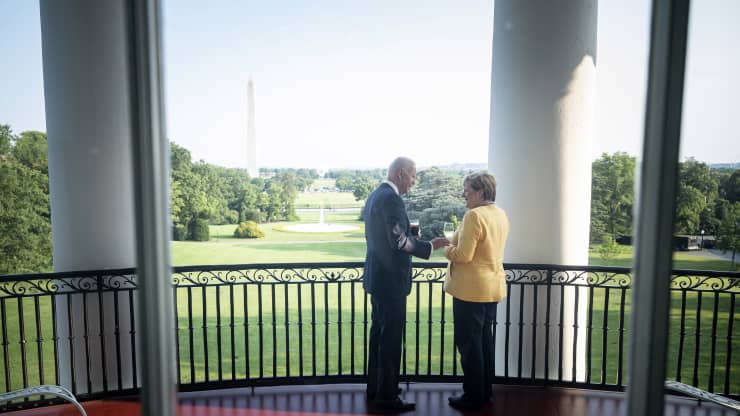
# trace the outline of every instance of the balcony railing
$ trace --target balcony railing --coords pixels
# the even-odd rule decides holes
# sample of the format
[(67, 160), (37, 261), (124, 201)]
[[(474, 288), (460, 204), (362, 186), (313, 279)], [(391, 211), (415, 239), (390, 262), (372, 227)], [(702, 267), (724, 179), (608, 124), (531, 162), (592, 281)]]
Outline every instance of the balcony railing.
[[(176, 325), (172, 332), (177, 353), (177, 378), (181, 391), (242, 386), (363, 381), (370, 321), (370, 302), (362, 287), (362, 263), (294, 263), (176, 267), (172, 279)], [(137, 316), (136, 299), (137, 279), (134, 269), (0, 276), (0, 392), (42, 384), (63, 384), (81, 399), (136, 393), (140, 384), (137, 368), (137, 321), (158, 318)], [(626, 363), (630, 332), (631, 271), (626, 268), (515, 264), (506, 264), (509, 301), (500, 306), (495, 328), (498, 357), (496, 364), (497, 383), (569, 386), (593, 389), (622, 390), (626, 383)], [(667, 360), (668, 378), (731, 397), (740, 397), (740, 328), (735, 298), (740, 291), (740, 272), (675, 270), (669, 286), (672, 293), (670, 340)], [(402, 363), (403, 381), (458, 381), (461, 372), (453, 344), (452, 298), (442, 292), (446, 263), (417, 263), (408, 303)]]

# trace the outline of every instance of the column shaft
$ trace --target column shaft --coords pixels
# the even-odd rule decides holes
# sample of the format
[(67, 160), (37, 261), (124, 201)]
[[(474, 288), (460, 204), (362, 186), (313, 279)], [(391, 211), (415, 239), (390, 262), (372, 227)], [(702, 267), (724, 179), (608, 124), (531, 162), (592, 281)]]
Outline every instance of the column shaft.
[[(130, 267), (135, 267), (130, 103), (128, 63), (129, 55), (125, 26), (126, 12), (124, 1), (75, 0), (71, 1), (42, 0), (40, 4), (44, 82), (49, 160), (49, 180), (52, 218), (53, 262), (55, 272)], [(115, 328), (112, 294), (103, 295), (103, 302), (99, 303), (96, 292), (87, 294), (83, 303), (83, 295), (57, 296), (57, 324), (59, 331), (60, 381), (77, 392), (101, 391), (105, 384), (116, 379)], [(123, 387), (134, 387), (131, 374), (130, 321), (128, 297), (121, 293), (118, 318), (120, 323)], [(106, 362), (102, 363), (102, 352), (98, 336), (103, 333)], [(84, 333), (83, 316), (87, 317), (88, 332)], [(75, 369), (75, 386), (72, 385), (71, 367)], [(71, 333), (68, 328), (70, 318), (73, 322)], [(103, 381), (103, 371), (107, 374), (108, 381)]]
[[(498, 184), (497, 203), (508, 212), (511, 229), (505, 257), (506, 262), (584, 265), (588, 263), (591, 169), (591, 141), (594, 106), (597, 0), (526, 0), (522, 1), (496, 1), (494, 19), (489, 160), (489, 171), (496, 176)], [(554, 375), (552, 361), (562, 352), (565, 379), (570, 379), (574, 344), (581, 357), (585, 352), (585, 290), (568, 287), (562, 298), (553, 290), (551, 318), (550, 376)], [(528, 376), (531, 370), (531, 334), (533, 289), (516, 285), (509, 295), (512, 330), (523, 320), (526, 330), (520, 347), (518, 337), (512, 337), (510, 344), (509, 374), (517, 371), (518, 348), (523, 348), (523, 372)], [(544, 377), (544, 329), (546, 293), (543, 287), (539, 293), (536, 374)], [(562, 303), (564, 309), (564, 350), (559, 352), (557, 312)], [(503, 343), (497, 343), (497, 372), (503, 373)], [(499, 308), (499, 330), (506, 316), (505, 301)], [(579, 337), (574, 340), (574, 324), (579, 326)], [(519, 316), (519, 305), (524, 302), (523, 317)], [(580, 290), (576, 315), (576, 290)], [(580, 380), (584, 369), (582, 365), (578, 369)], [(501, 331), (498, 339), (504, 339)]]

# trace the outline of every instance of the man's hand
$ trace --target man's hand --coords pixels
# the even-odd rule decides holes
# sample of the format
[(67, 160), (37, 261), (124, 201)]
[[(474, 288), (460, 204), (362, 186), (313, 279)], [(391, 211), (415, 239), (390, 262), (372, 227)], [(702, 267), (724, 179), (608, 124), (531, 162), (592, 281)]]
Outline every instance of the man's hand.
[(431, 240), (431, 242), (433, 250), (450, 245), (450, 241), (446, 238), (442, 237), (435, 237), (435, 238)]

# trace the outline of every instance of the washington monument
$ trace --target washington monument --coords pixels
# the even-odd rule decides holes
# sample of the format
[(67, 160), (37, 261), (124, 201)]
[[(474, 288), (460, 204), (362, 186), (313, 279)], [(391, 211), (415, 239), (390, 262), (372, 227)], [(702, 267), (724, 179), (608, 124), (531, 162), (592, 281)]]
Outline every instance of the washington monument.
[(248, 112), (247, 125), (247, 163), (246, 165), (247, 171), (251, 178), (255, 178), (259, 176), (259, 174), (256, 159), (256, 139), (255, 116), (255, 107), (254, 88), (252, 79), (250, 78), (248, 82), (248, 97), (247, 108)]

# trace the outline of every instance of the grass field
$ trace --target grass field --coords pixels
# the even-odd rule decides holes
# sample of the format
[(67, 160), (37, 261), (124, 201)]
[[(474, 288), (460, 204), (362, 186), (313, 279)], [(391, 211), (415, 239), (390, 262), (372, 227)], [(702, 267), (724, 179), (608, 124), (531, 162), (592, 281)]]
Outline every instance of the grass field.
[(299, 209), (304, 208), (359, 208), (363, 206), (363, 202), (360, 201), (356, 201), (354, 195), (350, 192), (338, 192), (332, 191), (330, 192), (306, 192), (300, 193), (295, 203), (295, 207)]
[[(210, 380), (244, 376), (275, 375), (362, 373), (367, 318), (364, 314), (364, 294), (359, 283), (322, 284), (269, 284), (177, 289), (180, 372), (184, 382)], [(282, 230), (288, 222), (259, 225), (267, 236), (256, 240), (235, 239), (232, 235), (235, 225), (211, 226), (211, 242), (171, 242), (173, 265), (210, 265), (254, 263), (363, 261), (365, 253), (362, 223), (357, 220), (357, 213), (327, 211), (323, 213), (325, 222), (358, 225), (358, 230), (341, 233), (297, 233)], [(682, 380), (690, 383), (694, 377), (706, 388), (713, 373), (715, 389), (721, 389), (726, 378), (734, 395), (740, 393), (740, 339), (737, 322), (729, 335), (727, 326), (730, 308), (728, 297), (687, 295), (683, 329), (681, 325), (681, 294), (674, 291), (671, 309), (671, 342), (669, 346), (668, 377), (675, 378), (678, 349), (682, 346), (684, 358)], [(0, 352), (0, 389), (10, 390), (27, 385), (54, 382), (52, 313), (48, 297), (27, 297), (22, 302), (5, 298), (0, 304), (3, 325)], [(406, 334), (409, 345), (418, 345), (407, 350), (405, 364), (410, 372), (428, 373), (451, 372), (456, 360), (452, 344), (451, 300), (443, 294), (439, 283), (421, 283), (408, 299), (408, 324)], [(620, 296), (626, 299), (624, 322), (628, 331), (630, 323), (630, 290), (611, 289), (607, 302), (605, 289), (593, 290), (591, 343), (593, 380), (601, 380), (601, 353), (607, 357), (606, 382), (615, 384), (618, 360)], [(728, 270), (730, 261), (707, 258), (687, 253), (675, 253), (674, 268), (706, 270)], [(607, 265), (629, 267), (633, 255), (631, 247), (624, 247), (622, 253)], [(728, 350), (728, 341), (731, 354), (732, 376), (710, 368), (725, 366)], [(318, 223), (318, 212), (304, 213), (300, 222)], [(589, 251), (589, 264), (602, 265), (595, 247)], [(437, 251), (430, 261), (444, 261), (441, 251)], [(623, 360), (626, 369), (628, 344), (625, 338)], [(715, 302), (718, 312), (716, 324), (712, 319)], [(22, 380), (23, 368), (27, 368), (28, 380)], [(42, 367), (46, 376), (43, 380), (38, 377)], [(296, 305), (299, 295), (303, 303), (302, 309)], [(191, 308), (185, 307), (189, 291)], [(307, 307), (313, 296), (315, 308)], [(694, 360), (698, 369), (695, 375), (692, 370)], [(221, 300), (216, 308), (216, 296)]]
[(336, 180), (329, 178), (320, 178), (314, 180), (308, 189), (311, 191), (318, 191), (323, 189), (332, 190), (335, 188)]
[[(364, 314), (362, 289), (355, 283), (334, 283), (325, 285), (304, 285), (271, 285), (235, 287), (233, 313), (229, 303), (224, 301), (230, 297), (228, 288), (209, 288), (210, 306), (200, 303), (202, 289), (193, 289), (192, 315), (196, 325), (189, 324), (186, 310), (180, 310), (179, 337), (182, 380), (186, 382), (212, 380), (223, 377), (218, 370), (219, 361), (228, 369), (234, 366), (234, 377), (281, 376), (304, 374), (330, 375), (362, 371), (368, 316)], [(671, 333), (674, 340), (669, 347), (668, 378), (675, 379), (680, 335), (684, 331), (681, 380), (691, 383), (694, 378), (706, 390), (712, 374), (714, 389), (722, 390), (726, 381), (734, 394), (740, 393), (740, 380), (737, 376), (740, 360), (736, 353), (740, 347), (740, 340), (727, 338), (727, 312), (721, 312), (715, 330), (720, 339), (711, 338), (713, 300), (705, 298), (701, 308), (697, 308), (697, 296), (691, 293), (686, 300), (687, 316), (682, 329), (680, 325), (681, 295), (674, 296), (671, 309)], [(459, 374), (459, 367), (452, 343), (451, 301), (442, 294), (439, 283), (422, 284), (408, 298), (406, 335), (407, 345), (405, 364), (410, 374), (451, 374), (455, 365)], [(590, 365), (592, 382), (617, 383), (619, 358), (619, 315), (620, 291), (612, 291), (607, 303), (604, 290), (594, 290), (592, 331), (588, 331), (591, 351)], [(627, 336), (621, 340), (623, 349), (623, 369), (622, 380), (626, 380), (628, 341)], [(216, 290), (221, 290), (220, 324), (212, 301)], [(298, 309), (295, 304), (300, 292), (304, 305), (313, 297), (316, 307)], [(733, 352), (731, 377), (723, 371), (729, 348)], [(630, 310), (628, 304), (625, 311), (625, 330), (630, 331)], [(730, 310), (726, 296), (717, 307), (721, 311)], [(602, 354), (606, 355), (606, 365), (602, 373)], [(222, 346), (220, 360), (217, 351), (219, 338)], [(503, 325), (507, 317), (498, 316), (499, 325)], [(514, 346), (509, 353), (515, 358), (518, 352)], [(558, 357), (551, 357), (551, 366), (555, 366)], [(586, 336), (586, 328), (581, 328), (580, 337)], [(512, 327), (511, 337), (516, 337), (517, 329)], [(624, 294), (628, 302), (631, 295), (628, 289)], [(516, 367), (509, 367), (510, 374), (516, 374)], [(234, 328), (233, 339), (230, 331), (233, 319)], [(697, 312), (701, 318), (697, 321), (693, 318)], [(195, 327), (194, 332), (188, 332), (188, 327)], [(231, 345), (232, 338), (235, 342), (233, 351)], [(245, 354), (247, 348), (254, 353)], [(245, 297), (248, 309), (245, 314)], [(232, 377), (229, 369), (227, 379)]]
[[(337, 233), (303, 233), (283, 231), (284, 226), (294, 224), (319, 222), (319, 212), (310, 212), (300, 213), (300, 221), (260, 224), (260, 228), (266, 235), (261, 239), (240, 239), (232, 237), (235, 225), (210, 226), (211, 242), (193, 242), (173, 241), (171, 245), (172, 262), (174, 266), (193, 265), (240, 264), (274, 262), (317, 262), (340, 261), (363, 261), (365, 256), (364, 225), (358, 218), (358, 213), (324, 210), (324, 223), (357, 225), (357, 230)], [(695, 253), (677, 252), (674, 255), (674, 269), (712, 270), (732, 270), (730, 261), (699, 256)], [(621, 246), (621, 253), (609, 262), (605, 262), (599, 257), (597, 245), (589, 249), (589, 265), (605, 265), (623, 267), (631, 267), (633, 252), (633, 246)], [(430, 261), (445, 261), (442, 251), (435, 251)]]
[[(359, 214), (350, 212), (334, 212), (326, 210), (324, 216), (324, 223), (357, 225), (358, 229), (354, 231), (334, 233), (305, 233), (282, 231), (283, 226), (302, 223), (319, 223), (319, 214), (315, 212), (301, 214), (301, 221), (293, 222), (280, 222), (260, 225), (260, 229), (266, 234), (263, 239), (238, 239), (233, 237), (234, 225), (211, 226), (211, 242), (172, 242), (172, 262), (174, 266), (195, 265), (238, 264), (276, 262), (314, 262), (363, 261), (365, 256), (364, 225), (357, 219)], [(444, 256), (438, 249), (429, 261), (444, 261)]]
[[(346, 284), (343, 292), (325, 299), (323, 292), (316, 294), (316, 320), (300, 328), (283, 322), (297, 322), (299, 309), (293, 308), (271, 310), (270, 302), (263, 302), (262, 318), (268, 324), (261, 328), (255, 326), (256, 314), (245, 320), (243, 312), (235, 314), (235, 333), (234, 368), (236, 378), (245, 376), (248, 367), (251, 376), (258, 376), (260, 366), (264, 375), (311, 374), (337, 374), (341, 371), (361, 371), (364, 351), (364, 322), (352, 325), (349, 316), (350, 290)], [(174, 264), (227, 264), (272, 262), (363, 261), (365, 247), (361, 224), (352, 213), (333, 213), (326, 211), (325, 222), (354, 224), (361, 228), (355, 232), (332, 234), (283, 232), (279, 229), (290, 222), (262, 226), (267, 236), (264, 240), (239, 243), (231, 236), (232, 226), (212, 227), (213, 243), (173, 243)], [(672, 299), (670, 332), (674, 341), (669, 346), (668, 377), (676, 378), (678, 349), (683, 348), (682, 380), (692, 382), (694, 378), (706, 388), (712, 373), (714, 386), (722, 387), (727, 375), (719, 369), (727, 360), (727, 345), (718, 340), (714, 345), (715, 370), (710, 372), (712, 344), (710, 337), (695, 335), (712, 328), (712, 315), (715, 299), (704, 296), (701, 308), (697, 308), (698, 297), (694, 292), (687, 295), (683, 329), (681, 325), (681, 295), (677, 291)], [(456, 360), (452, 343), (451, 306), (449, 299), (443, 309), (441, 288), (434, 284), (418, 297), (420, 304), (416, 309), (417, 293), (412, 293), (408, 300), (408, 321), (415, 321), (418, 310), (420, 326), (410, 322), (406, 335), (410, 345), (420, 347), (406, 351), (405, 364), (411, 373), (418, 370), (421, 374), (450, 373)], [(622, 295), (626, 300), (624, 322), (625, 329), (629, 331), (631, 291), (611, 290), (607, 302), (605, 289), (594, 289), (592, 301), (591, 360), (592, 380), (616, 384), (619, 359), (619, 309)], [(194, 356), (192, 372), (188, 360), (180, 363), (184, 381), (218, 379), (218, 356), (209, 353), (206, 361), (202, 331), (193, 335), (193, 348), (191, 352), (188, 333), (180, 333), (180, 344), (183, 357)], [(729, 270), (729, 261), (703, 257), (690, 253), (677, 252), (674, 256), (674, 268), (705, 270)], [(606, 263), (598, 256), (598, 246), (589, 250), (589, 264), (631, 267), (633, 247), (624, 247), (617, 257)], [(730, 307), (727, 298), (717, 299), (718, 321), (714, 329), (716, 334), (726, 334)], [(733, 375), (740, 370), (740, 342), (735, 336), (731, 346)], [(276, 305), (284, 305), (286, 295), (293, 306), (297, 292), (291, 295), (268, 286), (261, 290), (276, 290)], [(261, 366), (257, 359), (258, 355), (251, 354), (249, 364), (244, 358), (244, 352), (248, 347), (252, 352), (261, 347), (266, 359)], [(215, 329), (207, 332), (208, 351), (214, 351), (217, 346)], [(216, 310), (210, 309), (205, 313), (206, 325), (211, 328), (216, 325)], [(729, 379), (731, 392), (740, 393), (740, 378), (734, 376)], [(622, 340), (624, 369), (626, 369), (628, 344), (626, 338)], [(318, 213), (303, 215), (303, 222), (318, 222)], [(299, 338), (305, 347), (299, 351), (288, 345)], [(355, 302), (361, 302), (363, 292), (355, 285)], [(310, 347), (314, 341), (317, 351), (328, 351), (328, 355), (320, 354), (314, 356)], [(223, 334), (222, 342), (231, 345), (230, 334)], [(445, 261), (440, 251), (430, 261)], [(224, 350), (222, 354), (229, 362), (232, 352)], [(602, 372), (602, 354), (607, 355), (606, 366)], [(247, 304), (260, 303), (253, 295)], [(340, 311), (337, 303), (340, 296), (344, 305)], [(694, 358), (697, 364), (697, 372), (692, 371)], [(253, 333), (262, 331), (262, 341)], [(271, 294), (263, 293), (263, 299), (271, 299)], [(187, 324), (181, 318), (180, 327), (187, 328)], [(337, 324), (340, 316), (344, 316), (342, 325)], [(245, 325), (251, 336), (244, 336)], [(685, 335), (681, 343), (679, 335), (682, 331)], [(243, 303), (234, 307), (240, 311)], [(304, 301), (310, 297), (303, 293)], [(223, 311), (222, 316), (231, 316)]]
[[(673, 256), (673, 269), (680, 269), (703, 270), (736, 271), (740, 263), (733, 268), (731, 262), (728, 260), (719, 259), (715, 258), (710, 255), (703, 256), (698, 252), (686, 252), (676, 251)], [(621, 253), (615, 258), (608, 262), (601, 259), (598, 253), (598, 246), (594, 246), (589, 249), (589, 265), (604, 265), (622, 267), (632, 267), (633, 253), (633, 246), (621, 246)]]
[[(264, 376), (362, 373), (368, 317), (364, 309), (365, 297), (359, 283), (344, 282), (324, 284), (268, 284), (180, 288), (177, 293), (178, 335), (181, 381), (186, 382)], [(687, 295), (685, 322), (681, 328), (681, 301), (679, 293), (674, 292), (671, 311), (668, 378), (675, 379), (680, 336), (684, 332), (682, 381), (691, 383), (695, 377), (700, 386), (707, 388), (712, 373), (715, 389), (721, 390), (726, 380), (733, 394), (740, 394), (740, 353), (740, 338), (735, 327), (733, 337), (728, 338), (729, 299), (726, 295), (719, 299), (717, 324), (712, 319), (716, 299), (704, 295), (700, 309), (697, 294)], [(54, 380), (52, 322), (49, 298), (42, 298), (38, 304), (41, 327), (36, 329), (34, 298), (25, 298), (21, 305), (15, 299), (3, 302), (6, 320), (0, 352), (0, 375), (9, 367), (10, 389)], [(442, 292), (440, 283), (421, 283), (408, 298), (406, 338), (408, 347), (404, 361), (409, 373), (430, 374), (451, 374), (456, 359), (452, 343), (451, 301)], [(591, 358), (592, 382), (616, 383), (619, 358), (619, 305), (623, 295), (626, 300), (624, 321), (627, 332), (630, 326), (630, 290), (611, 290), (607, 303), (604, 289), (595, 289), (592, 303)], [(732, 353), (731, 378), (722, 369), (728, 357), (728, 348)], [(626, 336), (622, 341), (623, 353), (622, 359), (626, 370), (628, 341)], [(39, 355), (42, 357), (45, 380), (40, 379)], [(606, 355), (606, 371), (602, 373), (601, 353)], [(507, 318), (500, 314), (497, 320), (501, 326)], [(23, 368), (27, 368), (28, 380), (22, 380)], [(22, 311), (24, 320), (11, 319)], [(5, 380), (0, 376), (0, 387), (5, 387)], [(512, 327), (512, 337), (516, 336), (517, 327)], [(515, 357), (518, 351), (513, 347), (510, 353)], [(516, 367), (510, 367), (510, 374), (516, 374)], [(531, 293), (525, 293), (525, 299), (531, 299)], [(298, 308), (299, 295), (303, 306)], [(586, 336), (584, 327), (579, 336)], [(697, 372), (692, 371), (696, 360)]]

